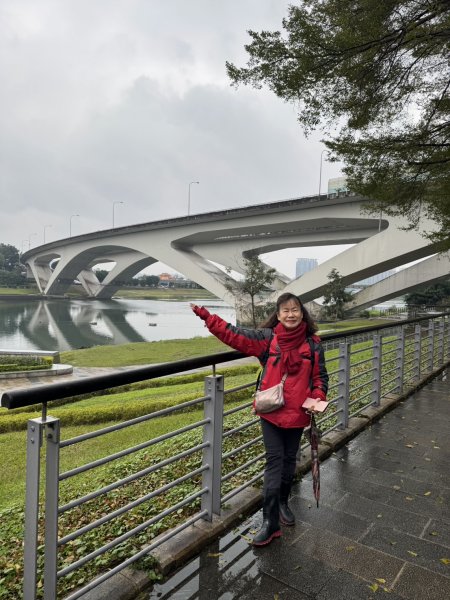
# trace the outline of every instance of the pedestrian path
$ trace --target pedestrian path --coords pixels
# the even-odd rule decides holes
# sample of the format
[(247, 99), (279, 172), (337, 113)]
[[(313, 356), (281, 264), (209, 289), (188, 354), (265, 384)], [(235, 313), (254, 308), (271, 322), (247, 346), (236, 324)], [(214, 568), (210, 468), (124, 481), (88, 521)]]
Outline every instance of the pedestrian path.
[(136, 600), (358, 600), (385, 598), (389, 600), (447, 600), (450, 596), (450, 481), (448, 440), (450, 431), (450, 379), (444, 376), (423, 388), (358, 436), (321, 465), (321, 506), (316, 509), (310, 473), (295, 486), (290, 503), (297, 517), (297, 526), (283, 529), (283, 536), (265, 548), (255, 549), (249, 543), (261, 520), (261, 511), (209, 546), (177, 572), (151, 590), (138, 596)]

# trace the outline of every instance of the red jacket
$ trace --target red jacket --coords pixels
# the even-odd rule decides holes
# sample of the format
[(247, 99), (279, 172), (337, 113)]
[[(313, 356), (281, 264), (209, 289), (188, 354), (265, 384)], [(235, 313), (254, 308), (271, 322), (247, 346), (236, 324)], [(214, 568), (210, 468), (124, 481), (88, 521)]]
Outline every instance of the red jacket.
[[(282, 428), (307, 427), (310, 422), (309, 414), (301, 407), (306, 398), (310, 397), (325, 401), (328, 388), (328, 374), (325, 366), (324, 353), (318, 336), (312, 334), (311, 338), (315, 354), (314, 363), (314, 371), (311, 378), (311, 347), (307, 340), (297, 349), (302, 359), (299, 371), (294, 375), (288, 375), (284, 384), (284, 394), (285, 406), (270, 413), (260, 414), (261, 417)], [(250, 329), (234, 326), (227, 322), (217, 315), (211, 314), (203, 307), (198, 307), (195, 311), (198, 316), (203, 319), (210, 332), (226, 344), (235, 349), (249, 356), (256, 356), (263, 366), (263, 371), (259, 388), (263, 390), (280, 383), (282, 378), (280, 352), (277, 341), (277, 336), (271, 328), (259, 329)], [(312, 380), (312, 389), (309, 388)]]

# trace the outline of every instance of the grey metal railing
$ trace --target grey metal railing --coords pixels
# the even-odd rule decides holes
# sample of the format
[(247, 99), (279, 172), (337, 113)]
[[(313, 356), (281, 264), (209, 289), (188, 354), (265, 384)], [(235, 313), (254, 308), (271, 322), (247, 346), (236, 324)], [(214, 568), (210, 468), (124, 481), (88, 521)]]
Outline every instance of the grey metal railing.
[[(251, 395), (255, 381), (224, 390), (224, 376), (215, 374), (205, 376), (204, 396), (62, 441), (60, 420), (47, 415), (45, 397), (53, 399), (124, 384), (127, 380), (138, 381), (210, 364), (214, 365), (243, 355), (227, 353), (123, 373), (116, 379), (109, 377), (88, 378), (81, 382), (42, 386), (31, 395), (27, 389), (3, 395), (2, 404), (12, 408), (43, 401), (43, 416), (28, 421), (24, 566), (24, 600), (34, 600), (43, 574), (38, 572), (40, 497), (40, 470), (42, 449), (45, 445), (45, 485), (44, 496), (45, 536), (43, 563), (44, 600), (55, 600), (58, 596), (58, 582), (72, 580), (74, 573), (82, 573), (80, 585), (66, 584), (61, 588), (69, 600), (75, 600), (124, 568), (149, 555), (153, 549), (199, 520), (211, 520), (232, 497), (260, 480), (263, 475), (264, 453), (258, 418), (251, 414)], [(349, 419), (393, 394), (400, 394), (419, 383), (422, 377), (440, 369), (450, 361), (450, 314), (445, 314), (366, 330), (323, 336), (330, 379), (329, 395), (330, 408), (319, 422), (325, 435), (331, 431), (348, 427)], [(60, 471), (61, 452), (75, 451), (79, 444), (168, 417), (188, 412), (193, 421), (178, 428), (66, 471)], [(80, 476), (96, 482), (95, 473), (102, 472), (131, 457), (140, 457), (142, 467), (130, 473), (128, 467), (108, 483), (102, 482), (80, 494), (87, 484), (70, 487), (70, 483)], [(234, 394), (248, 389), (249, 399), (226, 408)], [(94, 562), (99, 575), (85, 584), (83, 571)], [(76, 492), (75, 497), (67, 498), (71, 490)], [(68, 489), (61, 493), (62, 484)]]

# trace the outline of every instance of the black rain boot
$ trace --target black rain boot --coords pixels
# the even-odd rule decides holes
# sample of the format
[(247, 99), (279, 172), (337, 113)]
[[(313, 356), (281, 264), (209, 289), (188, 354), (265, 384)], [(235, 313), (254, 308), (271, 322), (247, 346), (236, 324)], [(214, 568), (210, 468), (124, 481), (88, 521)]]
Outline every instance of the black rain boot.
[(263, 522), (260, 529), (253, 539), (252, 544), (255, 546), (264, 546), (269, 544), (273, 539), (282, 536), (279, 523), (279, 490), (267, 490), (264, 498), (263, 507)]
[(295, 517), (293, 513), (288, 505), (288, 500), (290, 495), (292, 484), (292, 480), (289, 482), (282, 482), (280, 488), (280, 501), (279, 508), (280, 522), (284, 525), (291, 526), (295, 526)]

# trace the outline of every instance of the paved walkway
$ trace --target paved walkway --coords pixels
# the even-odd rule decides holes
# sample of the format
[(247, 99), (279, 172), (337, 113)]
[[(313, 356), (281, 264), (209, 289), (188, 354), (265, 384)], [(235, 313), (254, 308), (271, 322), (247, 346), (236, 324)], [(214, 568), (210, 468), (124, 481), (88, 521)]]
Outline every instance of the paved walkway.
[(321, 465), (321, 507), (317, 509), (313, 500), (311, 476), (306, 476), (295, 488), (291, 503), (298, 520), (296, 527), (283, 529), (283, 537), (262, 549), (254, 549), (248, 542), (261, 521), (260, 512), (214, 543), (164, 583), (156, 585), (152, 591), (139, 595), (136, 600), (359, 600), (383, 598), (387, 600), (447, 600), (450, 596), (450, 482), (448, 441), (450, 430), (450, 384), (449, 377), (432, 382), (361, 434)]

